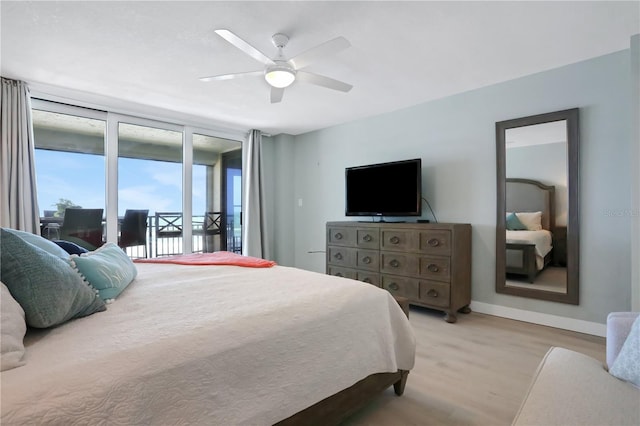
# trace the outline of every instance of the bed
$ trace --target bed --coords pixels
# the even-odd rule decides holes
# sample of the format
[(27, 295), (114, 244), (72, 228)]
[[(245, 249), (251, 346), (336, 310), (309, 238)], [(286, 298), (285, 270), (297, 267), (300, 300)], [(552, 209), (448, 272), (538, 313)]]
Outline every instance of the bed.
[[(553, 236), (555, 228), (555, 187), (546, 185), (536, 180), (516, 178), (506, 178), (506, 209), (507, 219), (506, 242), (506, 273), (525, 276), (530, 283), (534, 282), (537, 275), (551, 263), (553, 248)], [(522, 220), (519, 226), (510, 227), (510, 219), (512, 213)]]
[(352, 413), (373, 395), (392, 385), (400, 396), (415, 358), (415, 342), (411, 326), (401, 308), (387, 291), (353, 280), (280, 266), (265, 268), (208, 265), (136, 264), (137, 276), (106, 310), (47, 329), (29, 329), (25, 338), (25, 365), (2, 372), (2, 424), (125, 424), (130, 425), (213, 424), (333, 424)]

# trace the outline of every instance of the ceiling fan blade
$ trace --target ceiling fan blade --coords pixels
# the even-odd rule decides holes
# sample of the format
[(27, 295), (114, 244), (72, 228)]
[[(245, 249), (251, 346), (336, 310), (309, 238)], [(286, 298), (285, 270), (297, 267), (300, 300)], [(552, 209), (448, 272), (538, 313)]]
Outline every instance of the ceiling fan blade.
[(274, 61), (254, 47), (230, 31), (225, 29), (219, 29), (214, 31), (221, 37), (254, 59), (266, 65), (273, 65)]
[(204, 82), (214, 81), (215, 80), (217, 81), (234, 79), (260, 75), (264, 74), (264, 71), (260, 70), (258, 71), (253, 71), (240, 73), (226, 74), (205, 77), (201, 77), (200, 80)]
[(280, 88), (272, 87), (271, 90), (270, 99), (271, 103), (278, 103), (282, 100), (284, 92), (284, 88)]
[(296, 75), (296, 79), (300, 81), (313, 84), (327, 88), (339, 91), (345, 92), (349, 92), (353, 87), (352, 85), (321, 75), (307, 72), (303, 71), (298, 71)]
[(343, 37), (338, 37), (328, 41), (304, 52), (292, 58), (288, 61), (296, 70), (304, 68), (322, 57), (334, 54), (351, 46), (349, 41)]

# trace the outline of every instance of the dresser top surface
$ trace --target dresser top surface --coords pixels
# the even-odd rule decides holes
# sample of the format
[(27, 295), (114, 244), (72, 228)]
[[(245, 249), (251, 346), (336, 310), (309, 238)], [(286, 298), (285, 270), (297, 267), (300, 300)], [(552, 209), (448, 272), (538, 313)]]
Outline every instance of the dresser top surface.
[(326, 223), (327, 227), (355, 227), (362, 228), (373, 227), (394, 228), (399, 229), (406, 228), (410, 228), (414, 229), (418, 227), (420, 228), (437, 229), (450, 229), (454, 227), (470, 227), (470, 224), (462, 223), (437, 223), (429, 222), (431, 223), (413, 222), (387, 222), (357, 221), (332, 221)]

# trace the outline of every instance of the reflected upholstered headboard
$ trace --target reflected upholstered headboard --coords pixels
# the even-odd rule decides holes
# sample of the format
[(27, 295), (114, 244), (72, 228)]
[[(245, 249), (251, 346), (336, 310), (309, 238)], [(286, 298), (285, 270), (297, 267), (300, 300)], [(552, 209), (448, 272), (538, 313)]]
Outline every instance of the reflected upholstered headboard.
[(542, 228), (553, 232), (555, 227), (555, 187), (542, 184), (541, 182), (535, 180), (518, 178), (506, 178), (506, 212), (531, 212), (542, 211)]

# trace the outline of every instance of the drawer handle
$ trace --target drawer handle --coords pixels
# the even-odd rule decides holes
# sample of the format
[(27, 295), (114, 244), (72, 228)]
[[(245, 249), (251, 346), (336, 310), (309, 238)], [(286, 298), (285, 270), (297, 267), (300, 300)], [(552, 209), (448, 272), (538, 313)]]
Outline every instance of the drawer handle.
[(371, 282), (370, 278), (366, 277), (368, 278), (364, 278), (362, 281), (365, 283), (367, 283), (371, 284)]
[(395, 236), (391, 237), (389, 241), (393, 244), (398, 244), (400, 241), (399, 237)]
[(396, 291), (399, 290), (399, 285), (394, 282), (390, 284), (389, 285), (389, 289)]
[(436, 247), (440, 245), (440, 241), (438, 239), (434, 238), (431, 238), (433, 239), (429, 239), (427, 243), (428, 243), (428, 245), (432, 247)]
[(335, 274), (335, 276), (340, 277), (344, 277), (342, 273), (339, 272)]
[(373, 261), (372, 260), (369, 256), (365, 256), (362, 260), (363, 263), (365, 264), (369, 264)]
[(334, 237), (337, 240), (341, 240), (343, 237), (343, 235), (339, 232), (335, 234)]
[(367, 234), (363, 237), (363, 241), (367, 242), (371, 242), (372, 240), (372, 239), (371, 235)]
[(439, 267), (435, 264), (432, 263), (427, 266), (428, 271), (435, 273), (439, 271)]
[(390, 264), (391, 267), (396, 268), (400, 266), (400, 262), (396, 259), (392, 259), (394, 260), (391, 260), (389, 264)]
[(342, 260), (343, 258), (342, 254), (340, 253), (336, 253), (334, 256), (334, 258), (338, 260)]
[(432, 289), (431, 289), (427, 292), (427, 296), (435, 298), (438, 297), (438, 292), (436, 290)]

